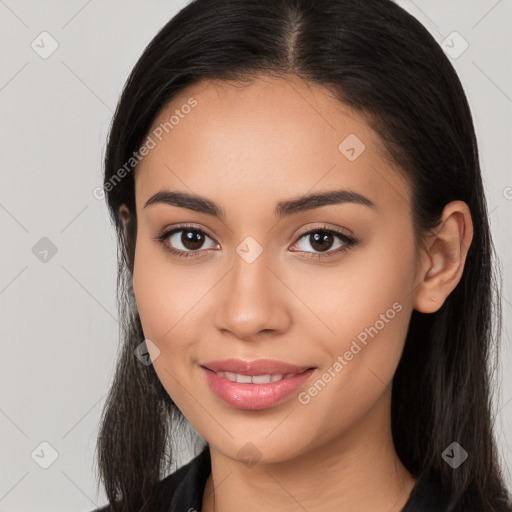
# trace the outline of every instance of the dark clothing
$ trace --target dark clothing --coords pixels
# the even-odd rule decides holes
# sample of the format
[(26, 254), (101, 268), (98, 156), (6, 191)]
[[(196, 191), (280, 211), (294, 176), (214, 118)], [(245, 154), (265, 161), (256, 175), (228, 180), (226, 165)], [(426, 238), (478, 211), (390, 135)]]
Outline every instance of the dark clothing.
[[(209, 447), (207, 444), (203, 451), (188, 463), (170, 475), (164, 478), (158, 485), (157, 493), (159, 497), (160, 507), (153, 512), (201, 512), (203, 494), (206, 481), (211, 471), (211, 463)], [(421, 477), (416, 483), (407, 502), (400, 512), (443, 512), (444, 506), (439, 484)], [(91, 512), (108, 512), (108, 506), (96, 509)]]

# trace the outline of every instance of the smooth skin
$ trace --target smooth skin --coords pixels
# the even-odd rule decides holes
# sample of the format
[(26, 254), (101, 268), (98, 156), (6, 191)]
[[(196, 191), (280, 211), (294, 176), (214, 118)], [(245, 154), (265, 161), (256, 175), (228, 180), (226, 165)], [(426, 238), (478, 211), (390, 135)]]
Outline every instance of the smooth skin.
[[(446, 205), (440, 226), (417, 245), (413, 230), (410, 187), (385, 154), (380, 138), (358, 114), (339, 102), (326, 88), (294, 78), (259, 77), (247, 86), (221, 81), (201, 81), (182, 91), (155, 119), (152, 130), (164, 122), (192, 96), (198, 103), (140, 162), (135, 175), (137, 231), (133, 285), (144, 334), (161, 352), (152, 352), (154, 368), (168, 393), (195, 429), (210, 443), (212, 470), (203, 494), (203, 512), (330, 511), (335, 510), (397, 512), (405, 504), (416, 481), (396, 455), (391, 432), (391, 383), (403, 349), (412, 310), (435, 313), (459, 282), (473, 234), (471, 217), (467, 204), (458, 200)], [(199, 365), (210, 360), (229, 358), (268, 358), (319, 368), (302, 391), (309, 389), (367, 328), (373, 326), (397, 302), (402, 307), (306, 405), (299, 401), (296, 393), (270, 408), (254, 411), (236, 409), (226, 404), (211, 391)], [(336, 204), (300, 211), (280, 219), (273, 214), (277, 203), (309, 194), (340, 189), (354, 191), (373, 201), (375, 208), (355, 203)], [(215, 202), (225, 213), (224, 219), (169, 204), (157, 203), (144, 207), (150, 197), (164, 189), (197, 195)], [(190, 258), (175, 257), (155, 238), (166, 229), (186, 223), (205, 232), (204, 244), (184, 245), (181, 231), (164, 242), (178, 250), (193, 252)], [(306, 232), (334, 228), (355, 239), (356, 244), (339, 253), (345, 242), (334, 235), (322, 250)], [(257, 241), (263, 252), (250, 264), (235, 251), (248, 235)], [(352, 133), (366, 146), (363, 152), (351, 162), (338, 147)], [(241, 460), (240, 449), (253, 451), (256, 464)], [(123, 205), (119, 211), (126, 222), (130, 214)]]

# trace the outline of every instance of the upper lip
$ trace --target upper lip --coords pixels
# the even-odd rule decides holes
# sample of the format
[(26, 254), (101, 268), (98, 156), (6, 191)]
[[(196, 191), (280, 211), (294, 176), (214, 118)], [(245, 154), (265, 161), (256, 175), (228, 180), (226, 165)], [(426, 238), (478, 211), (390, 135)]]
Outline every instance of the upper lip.
[(261, 359), (250, 361), (232, 358), (229, 359), (210, 361), (200, 365), (215, 372), (224, 371), (245, 375), (253, 376), (264, 375), (300, 373), (313, 367), (309, 366), (300, 366), (272, 359)]

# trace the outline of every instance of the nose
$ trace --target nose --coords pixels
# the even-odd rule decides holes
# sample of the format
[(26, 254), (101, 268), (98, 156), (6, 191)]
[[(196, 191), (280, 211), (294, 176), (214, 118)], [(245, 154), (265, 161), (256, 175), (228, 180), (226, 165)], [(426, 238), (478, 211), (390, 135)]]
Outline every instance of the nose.
[(269, 267), (273, 264), (267, 260), (265, 251), (253, 261), (249, 263), (237, 254), (233, 257), (233, 266), (227, 276), (223, 279), (216, 298), (215, 327), (224, 334), (229, 333), (237, 339), (249, 341), (283, 333), (288, 329), (291, 323), (291, 312), (289, 308), (290, 293), (279, 277), (278, 272)]

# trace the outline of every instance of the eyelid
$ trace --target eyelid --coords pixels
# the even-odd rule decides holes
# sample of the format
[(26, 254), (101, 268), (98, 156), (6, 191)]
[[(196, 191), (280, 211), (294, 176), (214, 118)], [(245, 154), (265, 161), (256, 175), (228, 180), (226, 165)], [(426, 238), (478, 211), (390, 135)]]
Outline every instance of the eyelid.
[(319, 252), (298, 250), (292, 250), (292, 252), (296, 252), (300, 254), (307, 254), (311, 256), (305, 256), (305, 259), (312, 260), (320, 260), (324, 258), (334, 258), (350, 250), (358, 244), (358, 240), (352, 236), (346, 234), (341, 230), (344, 228), (330, 227), (325, 224), (310, 227), (310, 226), (300, 230), (292, 247), (299, 243), (304, 238), (316, 232), (326, 232), (332, 234), (339, 239), (342, 243), (341, 247), (333, 250), (331, 249), (323, 252)]
[(202, 233), (210, 238), (211, 240), (220, 245), (213, 235), (211, 235), (206, 228), (197, 225), (185, 223), (183, 224), (179, 224), (175, 226), (167, 226), (162, 229), (156, 237), (157, 239), (165, 236), (167, 238), (173, 234), (180, 231), (187, 231), (185, 230), (196, 231)]
[(193, 251), (184, 251), (173, 247), (166, 242), (168, 239), (176, 233), (182, 231), (196, 231), (201, 233), (212, 240), (216, 245), (220, 245), (213, 236), (208, 233), (206, 229), (187, 223), (174, 226), (166, 226), (152, 239), (160, 244), (163, 248), (166, 251), (173, 256), (180, 258), (192, 258), (196, 259), (201, 257), (201, 253), (207, 253), (210, 257), (212, 249), (201, 249)]
[[(348, 238), (352, 237), (353, 232), (347, 228), (331, 227), (324, 223), (321, 223), (313, 226), (309, 225), (301, 229), (296, 235), (297, 238), (299, 238), (305, 234), (307, 234), (313, 231), (319, 231), (321, 230), (338, 233)], [(347, 233), (344, 232), (347, 231)]]

